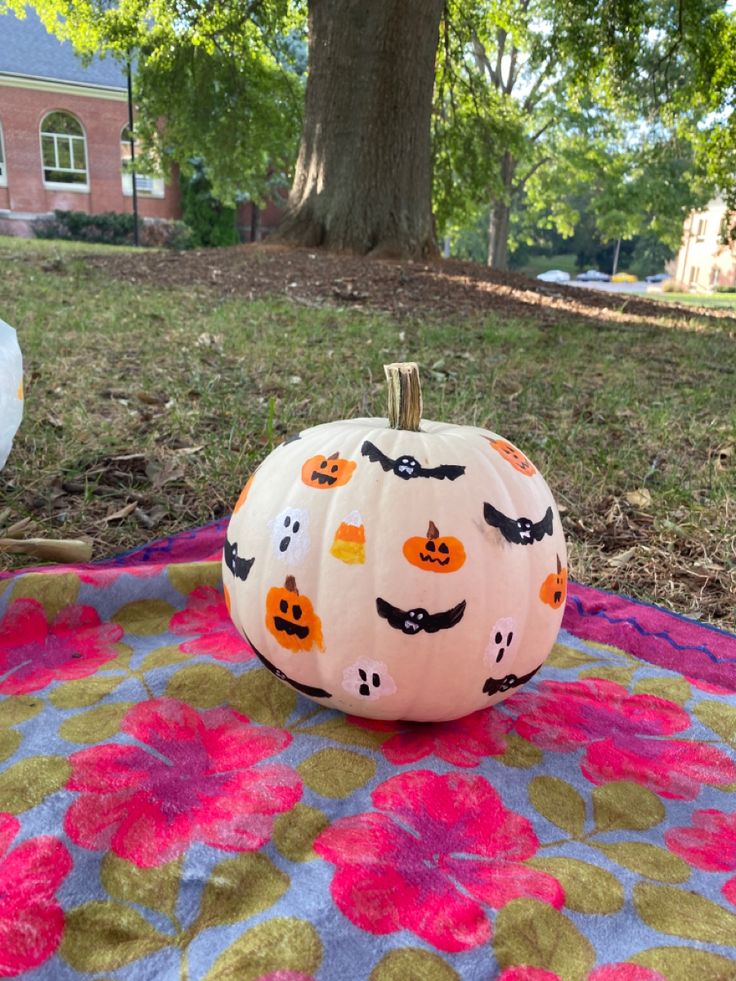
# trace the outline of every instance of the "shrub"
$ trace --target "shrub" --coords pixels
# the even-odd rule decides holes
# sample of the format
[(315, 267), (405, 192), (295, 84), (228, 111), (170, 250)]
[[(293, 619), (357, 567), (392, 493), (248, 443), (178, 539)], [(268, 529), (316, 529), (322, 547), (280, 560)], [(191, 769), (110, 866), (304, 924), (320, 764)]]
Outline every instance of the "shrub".
[(715, 288), (715, 292), (720, 293), (736, 293), (736, 284), (732, 285), (725, 285), (719, 286)]
[(193, 243), (195, 247), (217, 247), (238, 244), (239, 239), (235, 223), (235, 208), (224, 205), (212, 195), (210, 183), (200, 165), (189, 178), (182, 177), (182, 208), (184, 221), (192, 230)]
[(139, 231), (139, 243), (146, 247), (161, 247), (179, 251), (190, 249), (194, 244), (194, 238), (192, 230), (185, 222), (177, 220), (173, 221), (160, 219), (156, 220), (145, 221)]
[(34, 235), (39, 238), (52, 239), (63, 239), (95, 243), (118, 244), (133, 244), (134, 216), (128, 213), (107, 212), (92, 214), (76, 211), (67, 211), (56, 209), (51, 217), (36, 221), (33, 227)]
[[(134, 216), (129, 213), (107, 212), (96, 214), (74, 211), (65, 211), (56, 209), (52, 217), (36, 220), (33, 225), (33, 231), (36, 238), (70, 240), (117, 245), (134, 245)], [(194, 237), (191, 229), (182, 221), (172, 221), (163, 219), (139, 220), (139, 244), (148, 247), (160, 247), (182, 250), (194, 247)]]

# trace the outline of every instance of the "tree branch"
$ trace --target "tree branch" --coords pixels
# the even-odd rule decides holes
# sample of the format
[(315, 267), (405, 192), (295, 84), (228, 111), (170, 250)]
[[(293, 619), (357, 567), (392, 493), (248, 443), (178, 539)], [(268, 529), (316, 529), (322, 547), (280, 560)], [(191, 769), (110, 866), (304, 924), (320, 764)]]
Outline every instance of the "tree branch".
[(513, 89), (516, 79), (516, 65), (518, 54), (518, 50), (514, 43), (512, 44), (512, 48), (507, 79), (504, 89), (505, 94), (510, 95)]
[(493, 85), (497, 90), (500, 86), (500, 81), (491, 65), (485, 48), (475, 32), (472, 38), (473, 52), (476, 64), (481, 73), (486, 72)]
[(537, 141), (549, 127), (553, 125), (554, 119), (550, 119), (533, 134), (530, 137), (530, 141), (533, 143)]
[(547, 78), (553, 65), (554, 61), (553, 55), (550, 54), (543, 65), (540, 69), (536, 79), (522, 106), (522, 112), (527, 113), (534, 109), (539, 102), (544, 96), (546, 92), (540, 94), (540, 90)]
[(502, 61), (504, 54), (507, 35), (506, 31), (502, 29), (497, 29), (497, 50), (495, 76), (496, 82), (496, 88), (500, 89), (503, 88), (502, 77)]
[(512, 192), (515, 195), (522, 191), (528, 181), (533, 175), (535, 172), (552, 159), (549, 155), (542, 158), (521, 178), (513, 185)]

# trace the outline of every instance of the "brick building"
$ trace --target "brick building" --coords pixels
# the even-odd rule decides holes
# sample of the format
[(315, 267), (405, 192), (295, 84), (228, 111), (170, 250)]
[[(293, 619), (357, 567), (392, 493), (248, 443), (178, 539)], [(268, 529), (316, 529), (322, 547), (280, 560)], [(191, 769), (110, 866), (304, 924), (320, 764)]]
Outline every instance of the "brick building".
[(723, 199), (718, 197), (701, 210), (691, 212), (684, 224), (682, 243), (674, 264), (673, 277), (693, 291), (707, 291), (719, 286), (736, 286), (736, 244), (724, 244), (722, 240), (723, 226), (727, 210)]
[[(124, 172), (123, 163), (129, 156), (129, 144), (125, 138), (128, 124), (127, 81), (124, 66), (112, 58), (96, 59), (87, 67), (80, 62), (69, 42), (61, 42), (49, 34), (31, 9), (23, 21), (10, 14), (0, 15), (0, 234), (31, 236), (33, 220), (50, 215), (55, 209), (98, 213), (107, 211), (132, 212), (132, 175)], [(182, 216), (178, 176), (174, 173), (167, 179), (136, 174), (136, 186), (139, 216), (144, 220), (177, 219)], [(258, 240), (279, 222), (280, 212), (273, 204), (261, 211), (246, 203), (238, 208), (237, 221), (242, 239)]]

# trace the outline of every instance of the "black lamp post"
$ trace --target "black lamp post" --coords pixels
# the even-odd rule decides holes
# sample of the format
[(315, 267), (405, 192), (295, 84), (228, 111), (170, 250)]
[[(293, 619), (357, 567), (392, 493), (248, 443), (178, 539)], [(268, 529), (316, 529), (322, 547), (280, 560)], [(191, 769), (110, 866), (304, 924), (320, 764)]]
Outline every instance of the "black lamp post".
[(132, 186), (132, 197), (134, 220), (134, 245), (139, 246), (138, 209), (135, 164), (135, 150), (132, 87), (131, 64), (128, 58), (127, 65), (127, 83), (128, 105), (128, 131), (130, 151), (130, 170)]

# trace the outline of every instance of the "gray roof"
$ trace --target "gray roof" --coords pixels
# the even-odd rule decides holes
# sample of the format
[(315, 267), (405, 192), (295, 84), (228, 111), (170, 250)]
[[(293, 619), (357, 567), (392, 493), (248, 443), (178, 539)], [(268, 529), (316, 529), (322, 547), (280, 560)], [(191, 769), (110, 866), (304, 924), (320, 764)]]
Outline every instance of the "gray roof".
[(47, 32), (34, 11), (27, 7), (27, 17), (21, 21), (11, 13), (0, 15), (0, 74), (11, 74), (97, 86), (125, 88), (126, 84), (125, 72), (122, 65), (109, 56), (104, 59), (96, 58), (86, 68), (76, 55), (70, 41), (61, 42)]

